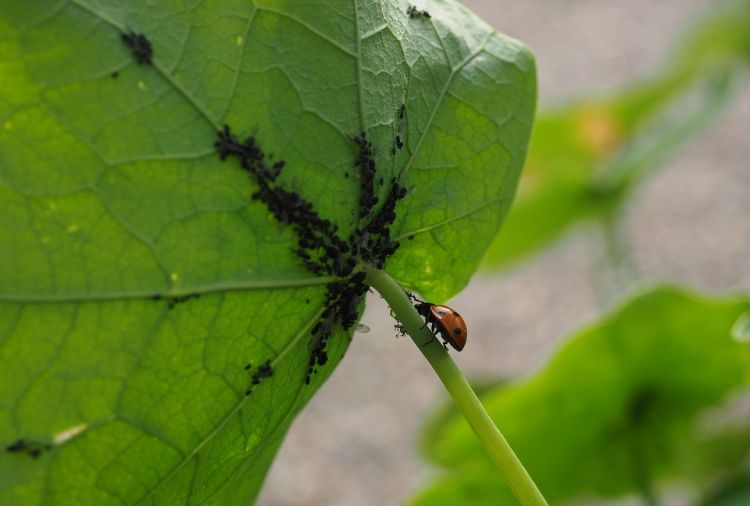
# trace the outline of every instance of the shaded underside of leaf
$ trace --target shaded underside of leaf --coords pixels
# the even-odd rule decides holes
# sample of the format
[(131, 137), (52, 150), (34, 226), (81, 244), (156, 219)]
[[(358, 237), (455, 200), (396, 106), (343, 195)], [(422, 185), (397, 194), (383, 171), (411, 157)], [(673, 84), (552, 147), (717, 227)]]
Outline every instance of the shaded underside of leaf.
[[(242, 138), (253, 134), (268, 155), (287, 162), (278, 183), (313, 203), (320, 216), (336, 223), (343, 238), (358, 226), (359, 187), (352, 136), (365, 131), (376, 152), (378, 178), (400, 177), (411, 193), (398, 207), (394, 232), (403, 245), (387, 267), (396, 278), (436, 299), (450, 296), (466, 284), (511, 202), (525, 154), (535, 102), (533, 57), (521, 44), (497, 33), (451, 1), (429, 2), (430, 19), (410, 19), (403, 2), (214, 0), (187, 5), (177, 1), (46, 0), (27, 5), (0, 0), (0, 358), (0, 441), (6, 446), (21, 438), (45, 449), (38, 458), (4, 451), (0, 456), (0, 504), (246, 504), (254, 497), (290, 422), (342, 357), (352, 335), (338, 330), (328, 344), (329, 364), (305, 387), (304, 379), (312, 345), (310, 332), (324, 308), (327, 278), (312, 276), (293, 253), (296, 237), (251, 196), (257, 189), (236, 163), (221, 162), (213, 147), (217, 131), (226, 123)], [(121, 33), (145, 34), (154, 49), (151, 64), (137, 64)], [(274, 371), (246, 396), (252, 372), (268, 360)], [(381, 201), (389, 185), (377, 183)]]
[[(695, 448), (696, 413), (714, 404), (747, 381), (748, 363), (747, 346), (730, 338), (731, 326), (750, 305), (747, 297), (720, 299), (702, 297), (677, 288), (663, 287), (638, 295), (615, 313), (571, 337), (543, 370), (525, 381), (498, 388), (482, 397), (484, 403), (549, 501), (558, 502), (584, 493), (613, 496), (637, 491), (640, 472), (646, 472), (654, 480), (675, 475), (685, 455)], [(427, 456), (452, 472), (416, 497), (414, 504), (514, 504), (511, 494), (497, 478), (491, 463), (473, 439), (469, 427), (455, 415), (451, 421), (443, 415), (441, 426), (431, 425), (424, 438)], [(440, 497), (452, 497), (445, 503)]]

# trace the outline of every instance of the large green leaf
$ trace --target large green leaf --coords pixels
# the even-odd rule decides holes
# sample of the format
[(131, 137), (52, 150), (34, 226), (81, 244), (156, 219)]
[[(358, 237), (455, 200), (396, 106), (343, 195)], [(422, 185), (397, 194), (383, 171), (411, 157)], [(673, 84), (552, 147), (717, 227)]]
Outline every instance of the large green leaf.
[(543, 112), (535, 125), (527, 164), (524, 170), (518, 196), (506, 223), (488, 251), (484, 266), (492, 268), (516, 261), (548, 245), (577, 223), (593, 218), (607, 218), (619, 208), (633, 186), (703, 129), (721, 111), (736, 89), (745, 84), (750, 52), (750, 0), (742, 0), (711, 7), (714, 12), (694, 28), (659, 74), (646, 81), (607, 97), (589, 97)]
[[(554, 504), (584, 493), (610, 497), (636, 491), (647, 474), (654, 483), (681, 470), (697, 432), (696, 414), (714, 404), (748, 380), (748, 345), (731, 338), (731, 328), (740, 315), (750, 307), (749, 297), (717, 299), (703, 297), (675, 288), (660, 288), (641, 294), (610, 316), (573, 336), (541, 371), (528, 379), (494, 389), (482, 396), (485, 405), (545, 495)], [(434, 483), (415, 499), (414, 504), (488, 504), (515, 504), (512, 495), (498, 479), (492, 465), (462, 419), (442, 414), (424, 435), (427, 456), (452, 472)]]
[[(297, 242), (290, 228), (278, 224), (260, 202), (249, 199), (257, 189), (232, 158), (222, 163), (213, 148), (217, 130), (225, 123), (242, 136), (253, 134), (264, 149), (287, 161), (279, 183), (312, 202), (319, 214), (337, 224), (343, 238), (357, 225), (359, 192), (352, 135), (365, 131), (375, 147), (378, 177), (402, 176), (411, 193), (398, 205), (395, 233), (404, 243), (387, 267), (393, 275), (431, 297), (445, 298), (465, 286), (510, 204), (524, 157), (535, 103), (534, 60), (521, 44), (495, 32), (463, 8), (447, 0), (425, 3), (432, 17), (407, 15), (407, 3), (391, 1), (179, 1), (51, 0), (28, 2), (0, 0), (0, 353), (0, 441), (18, 451), (0, 454), (0, 504), (247, 504), (254, 497), (289, 424), (344, 353), (351, 335), (338, 330), (328, 344), (329, 363), (308, 387), (303, 383), (312, 347), (311, 329), (324, 309), (327, 278), (310, 275), (291, 251)], [(148, 36), (154, 51), (152, 64), (137, 64), (120, 34), (131, 31)], [(251, 377), (243, 368), (248, 361), (256, 368), (268, 359), (275, 372), (245, 396)], [(404, 149), (394, 149), (397, 134), (404, 140)]]

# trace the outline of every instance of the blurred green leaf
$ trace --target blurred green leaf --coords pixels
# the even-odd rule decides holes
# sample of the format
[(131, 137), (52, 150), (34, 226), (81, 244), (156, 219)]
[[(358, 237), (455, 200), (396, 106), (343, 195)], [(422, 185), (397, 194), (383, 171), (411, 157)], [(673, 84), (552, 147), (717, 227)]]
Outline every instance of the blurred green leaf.
[[(732, 339), (729, 333), (738, 315), (750, 308), (748, 297), (714, 299), (693, 294), (678, 288), (664, 287), (640, 294), (608, 317), (572, 336), (543, 370), (530, 378), (483, 395), (484, 404), (552, 505), (584, 493), (610, 497), (636, 491), (645, 475), (655, 481), (675, 474), (682, 464), (684, 446), (694, 440), (697, 413), (714, 404), (748, 380), (747, 346)], [(449, 472), (417, 496), (411, 503), (428, 505), (452, 504), (516, 504), (463, 420), (455, 416), (451, 419), (443, 414), (439, 425), (431, 424), (424, 438), (427, 456)]]
[[(708, 503), (727, 492), (735, 489), (738, 485), (750, 479), (750, 421), (741, 417), (739, 421), (732, 419), (730, 423), (710, 424), (716, 426), (701, 427), (707, 423), (701, 422), (694, 443), (684, 445), (679, 460), (680, 468), (678, 476), (695, 488), (700, 496), (709, 497)], [(739, 404), (746, 406), (749, 399), (747, 395), (740, 397)], [(731, 409), (721, 406), (717, 410), (731, 413)]]
[[(179, 1), (48, 0), (31, 2), (0, 0), (0, 358), (0, 439), (5, 447), (22, 437), (44, 452), (35, 459), (21, 453), (0, 453), (0, 504), (249, 504), (257, 494), (266, 471), (293, 418), (341, 358), (351, 336), (338, 330), (328, 344), (329, 364), (310, 386), (303, 384), (313, 342), (310, 332), (325, 305), (325, 279), (310, 275), (292, 253), (296, 238), (250, 196), (257, 190), (235, 162), (222, 163), (213, 148), (217, 130), (226, 122), (240, 136), (254, 134), (263, 148), (286, 161), (281, 183), (313, 203), (320, 215), (336, 223), (343, 238), (357, 226), (359, 189), (352, 136), (364, 130), (375, 146), (379, 178), (402, 176), (412, 192), (399, 206), (395, 230), (404, 243), (388, 267), (393, 275), (433, 298), (445, 298), (463, 287), (477, 266), (512, 199), (525, 154), (535, 102), (534, 62), (524, 45), (500, 35), (453, 1), (427, 2), (432, 18), (410, 18), (400, 2), (328, 2), (212, 0), (187, 4)], [(153, 65), (138, 65), (120, 37), (129, 29), (149, 37), (154, 50)], [(244, 366), (270, 360), (275, 372), (245, 397), (251, 379)], [(404, 149), (395, 149), (396, 134), (403, 138)], [(377, 185), (382, 198), (388, 183)]]
[(750, 61), (750, 0), (742, 0), (711, 7), (714, 12), (694, 28), (669, 61), (663, 72), (648, 81), (607, 98), (592, 97), (542, 113), (535, 125), (527, 163), (523, 173), (518, 195), (506, 222), (487, 253), (484, 265), (492, 269), (518, 260), (548, 245), (573, 225), (589, 218), (604, 218), (618, 209), (628, 192), (648, 171), (654, 169), (699, 132), (719, 113), (741, 83), (745, 82), (747, 65)]
[(741, 342), (750, 342), (750, 313), (747, 313), (740, 315), (732, 329), (732, 334), (734, 339)]
[(713, 496), (700, 503), (700, 506), (747, 506), (750, 502), (750, 475), (743, 480), (732, 484), (726, 488), (719, 491)]

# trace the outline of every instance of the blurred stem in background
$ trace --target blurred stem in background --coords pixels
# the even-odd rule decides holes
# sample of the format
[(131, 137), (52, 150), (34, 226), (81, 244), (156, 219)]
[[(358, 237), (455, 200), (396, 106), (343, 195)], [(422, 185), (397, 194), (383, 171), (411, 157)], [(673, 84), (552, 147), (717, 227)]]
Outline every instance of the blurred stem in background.
[(606, 258), (602, 259), (603, 266), (599, 270), (596, 282), (599, 286), (599, 298), (602, 311), (620, 299), (621, 295), (638, 279), (638, 269), (626, 229), (623, 223), (623, 213), (612, 213), (601, 217), (600, 222), (602, 227)]
[(548, 504), (509, 444), (487, 413), (470, 385), (441, 344), (426, 327), (424, 321), (414, 308), (404, 289), (384, 271), (366, 267), (367, 283), (378, 291), (388, 303), (396, 317), (435, 371), (462, 414), (499, 470), (521, 505), (526, 506), (544, 506)]

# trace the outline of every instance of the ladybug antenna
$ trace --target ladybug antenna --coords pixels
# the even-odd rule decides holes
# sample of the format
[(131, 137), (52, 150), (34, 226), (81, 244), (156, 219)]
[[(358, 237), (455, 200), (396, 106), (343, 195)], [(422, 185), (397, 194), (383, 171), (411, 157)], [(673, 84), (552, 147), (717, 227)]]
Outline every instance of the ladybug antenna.
[(406, 291), (406, 293), (409, 298), (410, 299), (415, 302), (422, 303), (423, 303), (427, 302), (421, 299), (420, 299), (414, 295), (414, 293)]

